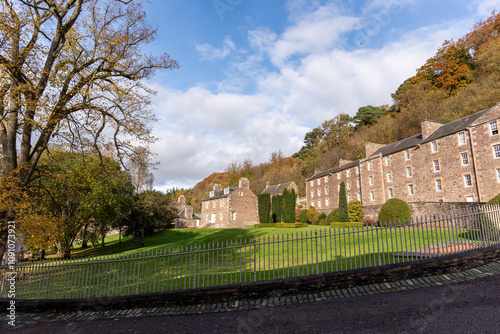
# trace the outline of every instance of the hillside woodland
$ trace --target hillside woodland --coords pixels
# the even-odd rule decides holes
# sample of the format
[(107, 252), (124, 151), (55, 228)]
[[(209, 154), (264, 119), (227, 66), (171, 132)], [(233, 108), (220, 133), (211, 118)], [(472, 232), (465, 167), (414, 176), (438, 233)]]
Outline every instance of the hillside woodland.
[(214, 173), (199, 183), (192, 189), (179, 192), (186, 195), (188, 201), (197, 211), (201, 211), (201, 201), (211, 189), (214, 183), (219, 183), (225, 186), (237, 186), (239, 177), (250, 178), (252, 191), (260, 194), (268, 181), (273, 184), (295, 181), (301, 196), (305, 196), (305, 180), (319, 170), (323, 170), (337, 166), (340, 159), (355, 160), (365, 157), (364, 146), (366, 142), (386, 144), (421, 133), (420, 123), (424, 119), (446, 122), (452, 121), (492, 106), (500, 101), (500, 13), (494, 11), (490, 17), (475, 24), (471, 32), (457, 40), (448, 40), (443, 43), (434, 56), (427, 60), (416, 72), (414, 76), (404, 81), (393, 95), (393, 105), (360, 107), (354, 117), (349, 116), (350, 109), (324, 122), (305, 135), (303, 147), (291, 157), (284, 157), (281, 151), (272, 153), (269, 162), (254, 166), (251, 161), (231, 162), (224, 173)]

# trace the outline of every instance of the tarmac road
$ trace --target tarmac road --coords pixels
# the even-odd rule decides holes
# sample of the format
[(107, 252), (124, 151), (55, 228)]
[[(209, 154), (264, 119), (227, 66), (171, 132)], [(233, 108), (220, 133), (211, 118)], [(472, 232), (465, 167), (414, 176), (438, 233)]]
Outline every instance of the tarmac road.
[(320, 301), (301, 304), (293, 304), (272, 308), (233, 312), (211, 313), (192, 315), (162, 316), (84, 321), (43, 323), (22, 327), (9, 332), (12, 333), (164, 333), (325, 333), (500, 333), (500, 274), (466, 282), (400, 292)]

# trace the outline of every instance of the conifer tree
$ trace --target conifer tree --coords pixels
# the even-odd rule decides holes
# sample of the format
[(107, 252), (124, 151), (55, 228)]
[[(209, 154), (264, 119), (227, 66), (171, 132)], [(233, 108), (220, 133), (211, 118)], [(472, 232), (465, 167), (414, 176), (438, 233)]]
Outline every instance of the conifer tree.
[(270, 199), (270, 194), (268, 193), (258, 194), (258, 207), (259, 219), (261, 224), (269, 223), (270, 219), (271, 204)]
[(345, 183), (341, 182), (339, 193), (339, 221), (342, 222), (349, 222), (349, 216), (348, 207), (345, 189)]
[(276, 195), (271, 198), (272, 203), (272, 222), (274, 223), (278, 223), (282, 222), (283, 212), (283, 199), (281, 195)]

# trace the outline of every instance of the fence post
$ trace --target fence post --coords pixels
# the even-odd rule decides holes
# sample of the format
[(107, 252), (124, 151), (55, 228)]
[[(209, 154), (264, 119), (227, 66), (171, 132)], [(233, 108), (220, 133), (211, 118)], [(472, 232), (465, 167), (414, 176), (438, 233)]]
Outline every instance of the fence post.
[(257, 256), (256, 255), (256, 248), (257, 244), (256, 243), (256, 239), (254, 238), (254, 267), (254, 282), (258, 281), (257, 280), (257, 276), (256, 261)]
[(318, 254), (318, 235), (317, 237), (318, 233), (316, 229), (314, 232), (315, 234), (316, 256), (316, 274), (320, 273), (319, 272)]

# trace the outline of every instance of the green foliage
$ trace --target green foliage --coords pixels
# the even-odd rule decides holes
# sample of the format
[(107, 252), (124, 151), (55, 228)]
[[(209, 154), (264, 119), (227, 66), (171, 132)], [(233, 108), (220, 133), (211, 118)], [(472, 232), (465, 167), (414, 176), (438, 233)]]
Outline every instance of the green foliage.
[(258, 206), (259, 220), (261, 224), (266, 224), (270, 222), (271, 205), (270, 200), (270, 194), (268, 193), (258, 194)]
[(275, 223), (262, 223), (258, 224), (253, 224), (254, 228), (263, 228), (276, 227)]
[(363, 207), (360, 201), (356, 200), (353, 200), (348, 203), (348, 206), (349, 218), (351, 222), (361, 222), (364, 217)]
[(318, 215), (317, 211), (316, 210), (312, 205), (307, 211), (307, 221), (309, 224), (313, 224), (316, 222)]
[(369, 105), (368, 106), (360, 107), (353, 120), (357, 127), (364, 125), (364, 126), (371, 125), (377, 122), (380, 117), (385, 116), (388, 112), (386, 108), (376, 107)]
[(318, 216), (317, 221), (318, 225), (325, 225), (326, 223), (327, 215), (323, 212), (321, 212)]
[(348, 206), (345, 188), (345, 183), (341, 182), (340, 186), (339, 195), (339, 221), (342, 222), (350, 222), (349, 217)]
[(308, 223), (307, 214), (308, 210), (301, 210), (299, 214), (299, 222), (302, 224), (306, 224)]
[(282, 222), (283, 212), (283, 199), (281, 195), (276, 195), (271, 198), (272, 204), (272, 223)]
[(489, 205), (496, 205), (500, 204), (500, 193), (494, 197), (487, 202), (486, 204)]
[(291, 223), (293, 224), (287, 223), (279, 223), (275, 224), (275, 227), (280, 228), (296, 228), (307, 227), (308, 225), (309, 224), (295, 223)]
[(284, 223), (292, 224), (295, 223), (295, 213), (296, 195), (294, 189), (293, 191), (293, 188), (291, 192), (286, 189), (285, 189), (282, 196), (283, 198), (283, 219)]
[(387, 201), (382, 207), (379, 213), (378, 218), (380, 224), (387, 226), (391, 226), (410, 223), (411, 219), (411, 212), (409, 206), (403, 200), (396, 198), (392, 198)]
[(337, 208), (335, 209), (334, 209), (329, 213), (327, 217), (327, 221), (328, 223), (339, 222), (339, 209)]

